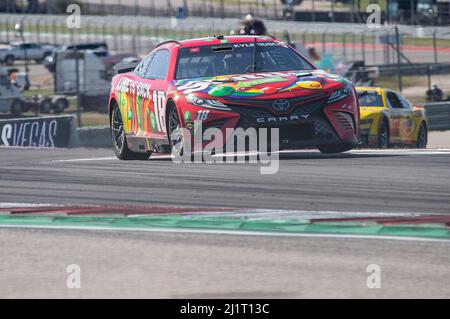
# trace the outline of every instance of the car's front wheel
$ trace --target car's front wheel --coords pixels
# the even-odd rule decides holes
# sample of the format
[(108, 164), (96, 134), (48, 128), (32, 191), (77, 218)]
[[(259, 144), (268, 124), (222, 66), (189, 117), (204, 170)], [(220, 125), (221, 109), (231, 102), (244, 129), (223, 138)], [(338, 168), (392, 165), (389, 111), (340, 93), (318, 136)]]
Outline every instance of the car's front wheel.
[(168, 114), (168, 135), (172, 152), (176, 154), (183, 155), (184, 144), (182, 132), (181, 127), (181, 122), (177, 110), (176, 106), (171, 103), (167, 106), (169, 107)]
[(151, 154), (143, 153), (136, 153), (131, 151), (128, 147), (124, 129), (124, 125), (121, 113), (119, 108), (116, 104), (112, 112), (111, 121), (111, 134), (113, 145), (114, 150), (117, 157), (122, 160), (144, 160), (149, 158)]
[(416, 147), (420, 149), (425, 149), (427, 146), (428, 136), (428, 132), (426, 127), (424, 123), (422, 123), (419, 129), (419, 131), (417, 139)]

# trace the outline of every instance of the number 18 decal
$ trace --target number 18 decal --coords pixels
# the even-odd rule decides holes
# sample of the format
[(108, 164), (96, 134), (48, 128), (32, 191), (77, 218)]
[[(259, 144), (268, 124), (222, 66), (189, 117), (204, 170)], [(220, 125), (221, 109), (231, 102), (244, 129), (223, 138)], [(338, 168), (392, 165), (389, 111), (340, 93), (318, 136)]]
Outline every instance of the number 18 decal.
[(154, 110), (156, 119), (157, 129), (160, 132), (166, 133), (165, 109), (165, 102), (166, 98), (165, 93), (166, 92), (160, 91), (153, 90), (153, 98)]
[(197, 120), (207, 120), (209, 116), (209, 110), (200, 110), (197, 114)]

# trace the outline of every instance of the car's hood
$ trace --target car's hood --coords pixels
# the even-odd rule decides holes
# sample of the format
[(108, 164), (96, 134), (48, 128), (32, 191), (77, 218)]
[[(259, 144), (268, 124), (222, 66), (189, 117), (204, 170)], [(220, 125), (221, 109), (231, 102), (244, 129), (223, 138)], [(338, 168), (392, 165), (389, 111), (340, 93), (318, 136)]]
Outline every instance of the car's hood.
[(205, 98), (213, 98), (226, 100), (247, 99), (261, 99), (284, 98), (313, 95), (330, 92), (339, 88), (348, 81), (341, 77), (335, 75), (331, 75), (321, 70), (309, 70), (307, 71), (272, 72), (244, 74), (220, 76), (205, 78), (189, 79), (174, 81), (174, 84), (178, 91), (186, 95), (194, 93)]

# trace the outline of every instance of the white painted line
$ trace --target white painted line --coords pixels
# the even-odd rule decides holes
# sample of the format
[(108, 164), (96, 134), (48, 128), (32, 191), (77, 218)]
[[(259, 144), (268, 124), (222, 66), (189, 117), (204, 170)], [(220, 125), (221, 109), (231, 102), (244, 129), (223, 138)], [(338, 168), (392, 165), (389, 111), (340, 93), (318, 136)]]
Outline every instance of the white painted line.
[(382, 218), (387, 217), (395, 218), (398, 217), (407, 217), (430, 216), (436, 215), (435, 213), (413, 212), (363, 212), (355, 211), (357, 212), (335, 211), (317, 211), (295, 210), (263, 209), (235, 209), (237, 210), (223, 211), (191, 212), (182, 215), (189, 217), (245, 217), (253, 220), (262, 219), (276, 219), (281, 218), (285, 219), (302, 220), (330, 218), (351, 218), (374, 217)]
[(50, 161), (53, 162), (78, 162), (95, 161), (105, 161), (114, 160), (118, 160), (118, 158), (114, 156), (115, 157), (110, 156), (112, 157), (100, 157), (84, 158), (72, 159), (54, 160)]
[[(226, 217), (243, 217), (254, 220), (267, 219), (277, 219), (281, 218), (302, 221), (302, 220), (332, 218), (352, 218), (375, 217), (379, 218), (388, 217), (392, 218), (403, 217), (414, 217), (440, 215), (435, 213), (421, 212), (393, 212), (373, 211), (369, 212), (359, 211), (328, 211), (306, 210), (272, 209), (259, 209), (231, 208), (228, 210), (224, 209), (215, 211), (208, 210), (202, 211), (189, 212), (190, 207), (184, 207), (188, 212), (150, 214), (131, 214), (126, 216), (130, 218), (138, 218), (156, 216), (172, 216), (176, 215), (186, 217), (211, 217), (215, 218)], [(0, 202), (0, 208), (23, 208), (44, 207), (49, 206), (62, 208), (73, 205), (67, 204), (43, 203), (16, 203)], [(100, 205), (89, 205), (89, 207), (103, 207)]]
[[(353, 150), (345, 153), (337, 154), (333, 156), (338, 156), (348, 154), (356, 154), (354, 155), (362, 154), (381, 155), (385, 154), (394, 155), (450, 155), (450, 149), (389, 149), (385, 150), (373, 149), (367, 149), (363, 150)], [(53, 163), (76, 162), (103, 161), (107, 161), (118, 160), (118, 158), (114, 156), (108, 157), (101, 157), (81, 158), (56, 160), (52, 160)], [(315, 153), (320, 154), (320, 152), (316, 150), (282, 150), (284, 151), (275, 152), (273, 153), (284, 154), (302, 154)], [(245, 153), (239, 152), (241, 153), (232, 153), (216, 154), (211, 157), (222, 157), (245, 156), (254, 156), (258, 153), (255, 152)], [(149, 160), (166, 159), (171, 159), (172, 155), (168, 154), (160, 155), (155, 154)], [(328, 154), (323, 156), (329, 156)]]
[(450, 244), (450, 239), (429, 238), (415, 237), (402, 237), (379, 235), (358, 235), (336, 234), (299, 233), (286, 233), (270, 232), (248, 231), (217, 230), (195, 229), (163, 228), (134, 228), (112, 227), (80, 226), (45, 226), (41, 225), (37, 226), (15, 225), (0, 225), (0, 228), (25, 229), (35, 229), (78, 230), (109, 231), (133, 231), (146, 232), (169, 233), (205, 234), (212, 235), (254, 236), (273, 237), (295, 237), (318, 238), (349, 239), (360, 239), (383, 240), (404, 241), (427, 242), (446, 243)]
[(394, 155), (450, 155), (450, 151), (444, 150), (362, 150), (360, 151), (352, 151), (348, 153), (353, 154), (374, 154), (381, 155), (385, 154)]
[(28, 208), (38, 207), (55, 206), (62, 206), (62, 207), (64, 206), (59, 204), (43, 203), (14, 203), (2, 202), (4, 203), (0, 203), (0, 208), (23, 208), (21, 207)]

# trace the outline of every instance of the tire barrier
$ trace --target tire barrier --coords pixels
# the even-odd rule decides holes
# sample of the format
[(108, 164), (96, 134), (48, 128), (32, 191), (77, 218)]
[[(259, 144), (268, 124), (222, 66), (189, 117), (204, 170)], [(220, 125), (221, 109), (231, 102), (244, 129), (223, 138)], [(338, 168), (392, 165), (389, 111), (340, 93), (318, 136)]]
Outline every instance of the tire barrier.
[(450, 130), (450, 101), (446, 102), (440, 102), (426, 103), (424, 104), (429, 125), (429, 130)]

